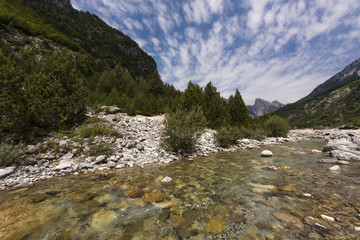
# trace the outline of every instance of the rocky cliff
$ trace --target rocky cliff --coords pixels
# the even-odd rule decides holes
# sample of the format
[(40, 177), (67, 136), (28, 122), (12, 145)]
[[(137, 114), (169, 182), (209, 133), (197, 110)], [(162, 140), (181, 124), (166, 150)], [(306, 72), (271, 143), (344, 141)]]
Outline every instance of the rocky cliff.
[(278, 101), (274, 101), (272, 102), (268, 101), (258, 98), (256, 98), (255, 103), (254, 105), (248, 107), (250, 115), (254, 118), (263, 116), (264, 115), (277, 110), (286, 105), (282, 104)]

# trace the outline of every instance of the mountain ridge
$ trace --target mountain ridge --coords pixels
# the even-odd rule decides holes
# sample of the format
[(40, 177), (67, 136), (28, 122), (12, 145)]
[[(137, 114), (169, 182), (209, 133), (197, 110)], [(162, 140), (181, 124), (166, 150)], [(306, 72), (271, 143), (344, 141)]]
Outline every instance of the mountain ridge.
[(260, 98), (256, 98), (255, 101), (254, 105), (249, 105), (247, 106), (249, 110), (249, 114), (254, 118), (260, 117), (264, 115), (275, 111), (279, 109), (285, 105), (276, 100), (272, 102), (264, 100)]

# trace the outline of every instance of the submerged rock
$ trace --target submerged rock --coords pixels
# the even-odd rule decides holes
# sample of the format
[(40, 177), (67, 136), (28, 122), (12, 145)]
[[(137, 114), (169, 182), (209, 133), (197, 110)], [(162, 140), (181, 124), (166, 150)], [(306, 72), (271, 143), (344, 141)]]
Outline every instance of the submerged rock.
[(154, 202), (160, 202), (166, 198), (167, 196), (166, 194), (159, 192), (155, 192), (153, 193), (149, 193), (145, 194), (142, 198), (144, 202), (149, 202), (147, 203)]
[(273, 214), (275, 218), (279, 220), (288, 225), (293, 226), (302, 230), (304, 228), (303, 224), (300, 219), (290, 214), (282, 212), (274, 212)]
[(207, 224), (204, 229), (206, 233), (210, 233), (214, 235), (220, 234), (222, 232), (226, 229), (227, 225), (226, 221), (224, 221), (221, 217), (217, 216), (212, 216)]
[(337, 165), (335, 165), (331, 167), (328, 169), (331, 171), (336, 171), (340, 170), (340, 167)]

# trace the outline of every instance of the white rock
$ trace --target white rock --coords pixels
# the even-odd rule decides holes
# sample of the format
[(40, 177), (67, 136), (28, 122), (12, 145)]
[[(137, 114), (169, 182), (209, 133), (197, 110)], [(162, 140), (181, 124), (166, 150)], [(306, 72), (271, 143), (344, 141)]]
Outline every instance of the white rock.
[(60, 158), (60, 161), (70, 161), (73, 157), (73, 153), (70, 152), (64, 155)]
[(355, 227), (354, 230), (360, 232), (360, 227)]
[(95, 160), (95, 163), (98, 164), (102, 163), (106, 161), (106, 155), (99, 155), (101, 156), (97, 156)]
[(335, 165), (331, 167), (328, 169), (331, 171), (336, 171), (340, 170), (340, 169), (339, 165)]
[(64, 148), (68, 147), (68, 141), (64, 140), (61, 140), (59, 143), (59, 147)]
[(10, 166), (12, 167), (7, 167), (3, 169), (0, 169), (0, 179), (10, 175), (15, 172), (15, 168), (17, 167)]
[(67, 161), (60, 161), (59, 166), (58, 164), (55, 168), (55, 170), (61, 170), (69, 168), (71, 168), (73, 164), (73, 162)]
[(35, 145), (28, 145), (26, 148), (26, 153), (35, 153), (37, 149)]
[(272, 152), (268, 150), (265, 150), (261, 152), (261, 156), (264, 157), (269, 157), (273, 156), (273, 153)]
[(117, 164), (116, 163), (112, 161), (108, 161), (106, 165), (108, 168), (114, 168)]
[(161, 180), (161, 183), (169, 183), (173, 181), (173, 179), (167, 176)]
[(322, 153), (322, 151), (315, 149), (310, 150), (313, 152), (311, 153)]
[(301, 194), (305, 197), (311, 197), (313, 196), (309, 193), (308, 193)]
[(321, 217), (322, 218), (325, 220), (333, 222), (336, 220), (332, 217), (322, 214)]
[(269, 170), (278, 171), (278, 168), (275, 166), (272, 166), (268, 167)]

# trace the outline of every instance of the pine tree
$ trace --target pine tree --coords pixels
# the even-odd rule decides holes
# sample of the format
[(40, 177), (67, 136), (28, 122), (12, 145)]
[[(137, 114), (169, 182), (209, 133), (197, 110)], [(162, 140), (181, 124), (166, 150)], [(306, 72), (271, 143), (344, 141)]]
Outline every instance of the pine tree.
[(204, 98), (205, 102), (204, 107), (204, 113), (208, 123), (208, 126), (213, 129), (217, 129), (225, 124), (226, 118), (227, 120), (226, 102), (221, 97), (215, 86), (214, 87), (210, 81), (206, 86), (204, 90)]
[(189, 111), (192, 109), (199, 107), (203, 108), (203, 107), (205, 103), (203, 91), (201, 87), (197, 84), (193, 84), (191, 81), (188, 83), (188, 87), (185, 90), (182, 96), (181, 101), (181, 108), (187, 111)]
[(241, 126), (247, 127), (250, 125), (251, 119), (249, 115), (248, 110), (241, 96), (240, 92), (236, 88), (235, 95), (230, 95), (228, 103), (230, 118), (230, 123), (231, 125), (240, 127)]

